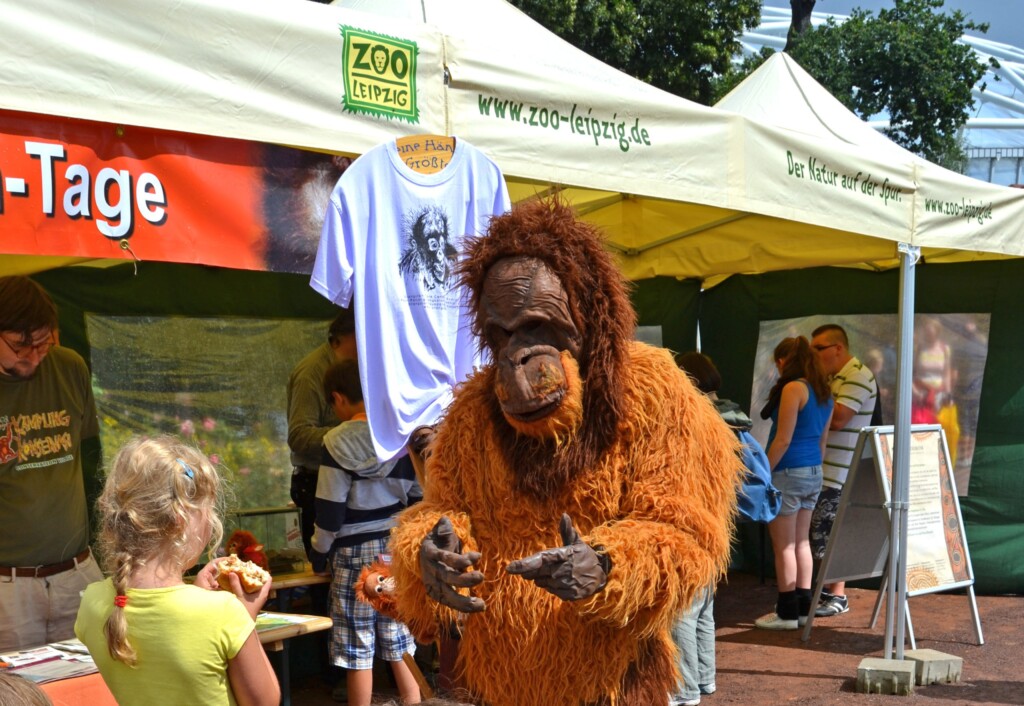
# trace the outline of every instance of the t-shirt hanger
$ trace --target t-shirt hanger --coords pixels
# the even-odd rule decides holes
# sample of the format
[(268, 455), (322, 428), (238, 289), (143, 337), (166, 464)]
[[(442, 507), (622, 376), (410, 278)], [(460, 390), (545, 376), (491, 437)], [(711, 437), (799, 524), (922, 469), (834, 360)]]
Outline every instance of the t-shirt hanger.
[(396, 138), (395, 142), (400, 157), (410, 169), (423, 174), (434, 174), (444, 169), (451, 160), (454, 154), (456, 140), (455, 136), (449, 136), (433, 134), (418, 134)]

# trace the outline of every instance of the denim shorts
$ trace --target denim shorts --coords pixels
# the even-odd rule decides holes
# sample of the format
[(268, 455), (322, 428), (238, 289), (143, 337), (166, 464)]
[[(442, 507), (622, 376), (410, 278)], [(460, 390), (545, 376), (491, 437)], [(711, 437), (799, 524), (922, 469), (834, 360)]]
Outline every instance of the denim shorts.
[(772, 473), (772, 483), (782, 494), (782, 506), (778, 515), (786, 516), (791, 515), (802, 509), (810, 511), (814, 509), (822, 486), (822, 465), (790, 468), (777, 470)]

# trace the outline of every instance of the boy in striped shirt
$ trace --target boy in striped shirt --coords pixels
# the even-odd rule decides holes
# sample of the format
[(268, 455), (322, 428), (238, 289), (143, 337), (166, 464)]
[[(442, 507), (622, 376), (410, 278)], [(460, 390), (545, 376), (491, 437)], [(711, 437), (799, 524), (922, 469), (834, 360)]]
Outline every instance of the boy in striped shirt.
[(316, 514), (311, 556), (314, 572), (325, 573), (329, 564), (332, 578), (330, 608), (333, 621), (330, 650), (332, 664), (347, 669), (348, 703), (352, 706), (370, 706), (372, 691), (372, 667), (375, 654), (391, 665), (403, 703), (419, 703), (418, 685), (409, 667), (403, 661), (403, 654), (415, 652), (414, 642), (406, 625), (375, 612), (369, 605), (356, 600), (354, 586), (363, 567), (387, 556), (387, 544), (397, 513), (421, 499), (423, 494), (408, 455), (382, 462), (376, 456), (365, 411), (357, 360), (349, 359), (332, 364), (325, 373), (324, 392), (341, 424), (326, 433), (316, 493)]

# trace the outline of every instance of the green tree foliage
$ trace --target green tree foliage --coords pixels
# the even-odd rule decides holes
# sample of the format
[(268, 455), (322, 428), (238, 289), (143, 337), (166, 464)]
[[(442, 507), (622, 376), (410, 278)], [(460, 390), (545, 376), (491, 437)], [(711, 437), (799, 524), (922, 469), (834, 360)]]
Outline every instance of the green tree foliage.
[(713, 78), (729, 69), (731, 58), (739, 51), (739, 38), (743, 31), (755, 27), (760, 18), (761, 0), (511, 0), (513, 4), (539, 23), (583, 51), (628, 74), (677, 95), (706, 104), (711, 103)]
[[(972, 88), (983, 76), (987, 67), (969, 47), (956, 42), (966, 30), (985, 33), (989, 26), (971, 21), (959, 10), (943, 13), (944, 0), (894, 0), (892, 8), (880, 10), (877, 15), (856, 8), (845, 23), (839, 24), (830, 18), (825, 24), (802, 34), (790, 53), (797, 62), (851, 110), (864, 119), (886, 111), (890, 116), (889, 139), (925, 158), (953, 169), (962, 168), (964, 156), (961, 132), (973, 103)], [(720, 97), (770, 55), (770, 51), (749, 58), (737, 71), (717, 84)]]

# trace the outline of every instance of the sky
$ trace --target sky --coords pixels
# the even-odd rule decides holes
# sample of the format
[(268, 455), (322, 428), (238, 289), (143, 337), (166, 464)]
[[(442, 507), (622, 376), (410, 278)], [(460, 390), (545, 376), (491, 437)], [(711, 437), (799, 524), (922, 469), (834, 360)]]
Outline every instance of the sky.
[[(1024, 0), (945, 0), (943, 11), (959, 10), (975, 22), (988, 22), (990, 27), (987, 33), (979, 36), (992, 40), (1024, 48)], [(892, 0), (817, 0), (814, 11), (820, 13), (847, 15), (855, 8), (867, 10), (877, 15), (879, 9), (891, 8), (893, 4)], [(764, 0), (764, 6), (790, 8), (789, 0)]]

